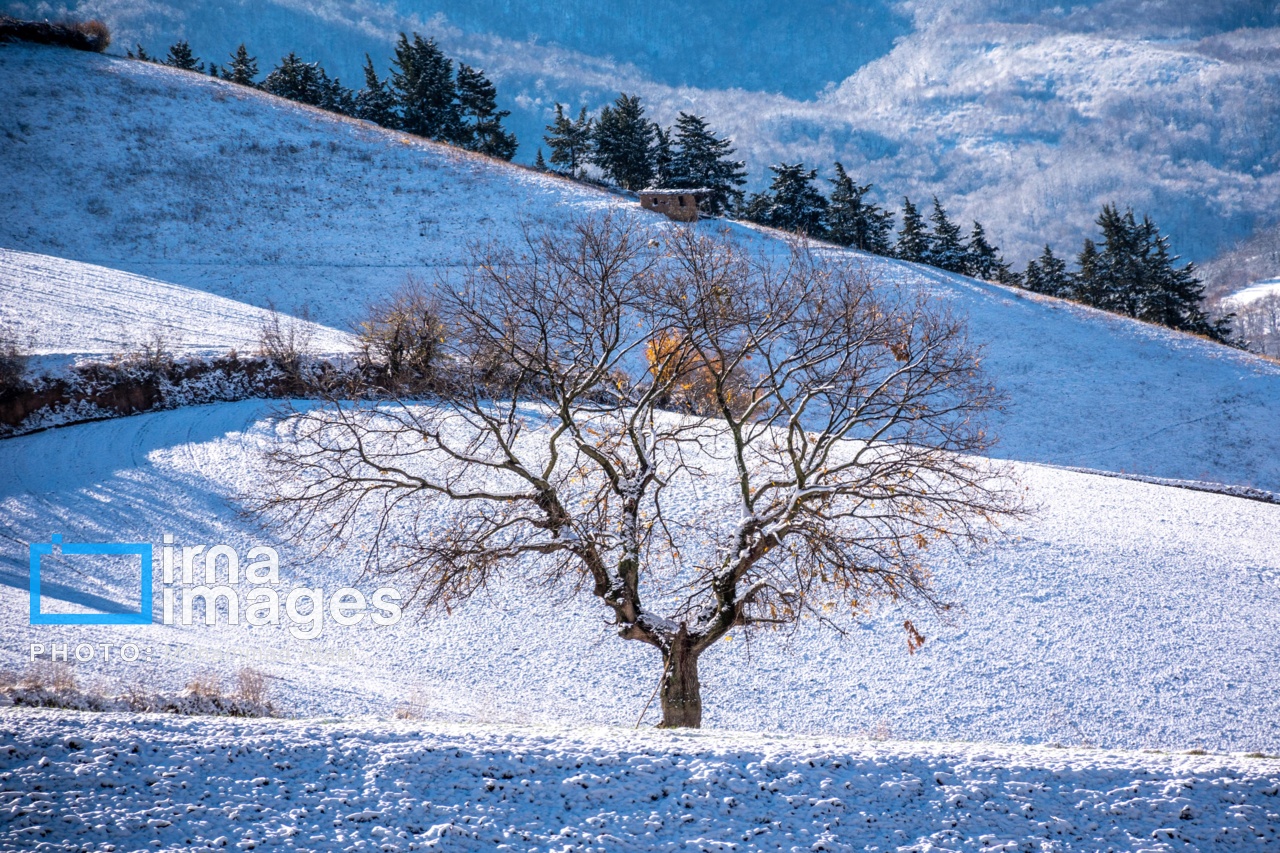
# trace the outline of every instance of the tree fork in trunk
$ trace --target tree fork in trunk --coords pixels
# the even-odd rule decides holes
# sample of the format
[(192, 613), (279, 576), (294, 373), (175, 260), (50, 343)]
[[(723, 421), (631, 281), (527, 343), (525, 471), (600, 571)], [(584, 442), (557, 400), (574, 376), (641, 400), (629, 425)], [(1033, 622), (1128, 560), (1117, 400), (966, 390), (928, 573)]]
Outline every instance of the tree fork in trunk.
[(661, 694), (663, 716), (660, 728), (700, 728), (702, 713), (702, 704), (698, 671), (698, 655), (693, 638), (689, 636), (686, 625), (682, 623), (665, 656), (665, 674), (662, 685)]

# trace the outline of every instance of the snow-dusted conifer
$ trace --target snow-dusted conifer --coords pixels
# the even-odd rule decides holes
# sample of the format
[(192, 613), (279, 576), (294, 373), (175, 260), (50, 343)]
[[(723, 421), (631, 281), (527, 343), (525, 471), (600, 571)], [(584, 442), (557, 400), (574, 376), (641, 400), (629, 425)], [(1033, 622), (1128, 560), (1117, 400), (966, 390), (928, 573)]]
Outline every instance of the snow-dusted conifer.
[(394, 128), (398, 126), (398, 117), (395, 110), (396, 102), (394, 95), (390, 92), (385, 82), (379, 79), (373, 65), (371, 58), (366, 53), (366, 62), (364, 67), (365, 85), (355, 97), (354, 102), (356, 116), (384, 127)]
[(563, 105), (558, 102), (555, 106), (555, 117), (552, 123), (546, 127), (547, 134), (543, 137), (551, 152), (550, 163), (573, 177), (579, 177), (582, 169), (589, 159), (592, 147), (593, 121), (587, 115), (585, 106), (581, 109), (577, 120), (570, 120), (565, 114)]
[(256, 77), (259, 72), (256, 58), (248, 54), (245, 44), (241, 43), (231, 58), (231, 63), (224, 71), (224, 78), (238, 84), (248, 86), (254, 86)]
[(951, 222), (939, 200), (935, 194), (932, 200), (932, 210), (930, 216), (932, 224), (932, 232), (929, 238), (925, 261), (934, 266), (950, 272), (967, 273), (968, 249), (963, 240), (961, 227)]
[(614, 103), (603, 108), (594, 130), (592, 161), (601, 168), (607, 178), (623, 189), (638, 190), (650, 185), (654, 175), (654, 148), (655, 140), (654, 125), (647, 119), (639, 96), (620, 93)]
[(731, 140), (718, 138), (709, 128), (704, 118), (690, 113), (680, 112), (671, 134), (672, 151), (669, 172), (664, 185), (673, 188), (704, 188), (711, 191), (702, 204), (702, 210), (713, 215), (722, 215), (742, 200), (741, 186), (747, 181), (743, 162), (733, 158), (734, 151)]
[(890, 235), (892, 226), (892, 214), (865, 198), (872, 185), (859, 185), (849, 176), (839, 161), (834, 164), (835, 177), (829, 180), (833, 186), (827, 212), (827, 238), (836, 243), (876, 254), (887, 255), (891, 253)]
[(894, 250), (895, 257), (914, 262), (925, 262), (929, 247), (929, 236), (922, 216), (909, 198), (904, 196), (903, 201), (902, 220)]
[(1042, 253), (1038, 258), (1028, 262), (1023, 278), (1023, 286), (1028, 290), (1052, 296), (1064, 297), (1071, 293), (1071, 279), (1067, 272), (1065, 262), (1053, 253), (1051, 246), (1046, 244)]
[(747, 206), (746, 218), (774, 228), (820, 237), (825, 235), (826, 223), (827, 201), (814, 185), (817, 174), (816, 170), (806, 170), (803, 163), (790, 164), (781, 163), (770, 167), (774, 175), (769, 191), (754, 196)]
[(484, 76), (483, 71), (459, 62), (456, 80), (456, 86), (461, 118), (458, 144), (471, 150), (510, 161), (514, 156), (518, 147), (516, 137), (502, 127), (502, 120), (510, 115), (510, 111), (496, 109), (496, 87)]
[(454, 143), (464, 140), (461, 111), (454, 79), (452, 62), (440, 49), (433, 40), (424, 40), (415, 32), (412, 41), (402, 32), (395, 48), (390, 86), (397, 99), (401, 117), (401, 129), (428, 138)]
[(204, 64), (192, 53), (189, 43), (185, 40), (180, 40), (170, 47), (166, 59), (162, 63), (178, 69), (200, 72), (204, 72)]

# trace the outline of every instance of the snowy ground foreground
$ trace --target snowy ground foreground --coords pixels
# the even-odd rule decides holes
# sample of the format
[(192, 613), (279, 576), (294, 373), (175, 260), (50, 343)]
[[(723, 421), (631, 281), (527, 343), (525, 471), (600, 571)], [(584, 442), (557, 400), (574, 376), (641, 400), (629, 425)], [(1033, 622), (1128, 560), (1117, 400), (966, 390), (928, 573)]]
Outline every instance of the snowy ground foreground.
[[(267, 310), (212, 294), (100, 266), (0, 248), (0, 325), (9, 330), (35, 355), (105, 356), (126, 351), (159, 333), (173, 353), (219, 357), (234, 349), (241, 354), (252, 354), (259, 349), (260, 331), (271, 318)], [(296, 325), (317, 353), (330, 354), (351, 351), (350, 335), (313, 323), (282, 316), (281, 323)]]
[(83, 842), (170, 849), (405, 850), (413, 849), (557, 851), (890, 850), (1262, 850), (1280, 843), (1280, 760), (977, 745), (778, 739), (754, 735), (644, 732), (318, 721), (246, 721), (18, 711), (0, 712), (0, 806), (11, 809), (0, 843), (33, 850), (78, 850)]
[[(143, 275), (262, 307), (273, 303), (285, 311), (309, 303), (316, 321), (345, 330), (369, 300), (397, 287), (409, 272), (429, 279), (458, 268), (472, 239), (516, 237), (521, 220), (536, 225), (636, 206), (617, 196), (309, 109), (215, 80), (148, 64), (53, 49), (9, 44), (0, 49), (0, 82), (17, 97), (0, 99), (0, 169), (10, 201), (0, 211), (0, 246), (83, 261)], [(868, 257), (869, 271), (923, 287), (970, 319), (973, 339), (987, 344), (986, 366), (1010, 399), (1009, 412), (997, 422), (998, 455), (1013, 459), (1280, 490), (1280, 366), (1130, 320), (912, 265)]]
[[(768, 633), (746, 643), (740, 634), (718, 645), (702, 661), (706, 723), (720, 729), (1043, 743), (1280, 752), (1280, 676), (1274, 653), (1280, 639), (1280, 507), (1250, 500), (1032, 466), (1017, 466), (1040, 513), (1010, 530), (1012, 539), (982, 558), (937, 558), (937, 581), (963, 608), (950, 625), (921, 619), (929, 643), (913, 657), (906, 654), (901, 612), (887, 609), (851, 626), (847, 640), (807, 622), (792, 636)], [(250, 665), (269, 673), (273, 700), (291, 714), (388, 715), (399, 708), (435, 721), (633, 726), (660, 676), (658, 658), (649, 648), (616, 639), (599, 607), (548, 596), (515, 577), (446, 616), (420, 624), (409, 618), (392, 627), (328, 625), (317, 640), (296, 640), (276, 626), (31, 626), (27, 624), (27, 545), (61, 531), (69, 542), (151, 541), (173, 532), (178, 545), (229, 543), (243, 555), (253, 543), (280, 544), (235, 513), (259, 477), (252, 449), (261, 434), (262, 402), (197, 407), (90, 424), (0, 441), (0, 615), (4, 630), (0, 668), (25, 669), (31, 643), (110, 643), (116, 651), (75, 666), (81, 684), (117, 691), (132, 683), (175, 692), (195, 673), (215, 670), (229, 686), (240, 667)], [(283, 588), (309, 585), (331, 592), (348, 584), (368, 592), (386, 582), (358, 578), (359, 534), (350, 550), (317, 561), (281, 544)], [(118, 570), (95, 577), (46, 576), (45, 609), (66, 610), (136, 600), (137, 575)], [(718, 517), (707, 496), (690, 495), (676, 502), (686, 514)], [(122, 663), (117, 649), (128, 641), (146, 650), (137, 663)]]

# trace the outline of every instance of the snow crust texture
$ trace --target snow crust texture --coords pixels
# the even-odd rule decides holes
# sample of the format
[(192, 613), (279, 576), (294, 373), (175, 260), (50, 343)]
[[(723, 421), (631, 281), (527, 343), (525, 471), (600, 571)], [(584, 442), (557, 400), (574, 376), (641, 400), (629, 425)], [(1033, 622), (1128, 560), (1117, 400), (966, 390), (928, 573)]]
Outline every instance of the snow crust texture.
[(1265, 850), (1280, 842), (1280, 761), (1219, 756), (1164, 755), (960, 745), (782, 740), (743, 735), (708, 736), (592, 730), (430, 726), (386, 723), (258, 722), (0, 711), (0, 762), (8, 820), (0, 826), (0, 845), (36, 851), (79, 850), (86, 843), (125, 849), (360, 850), (681, 851), (1206, 850)]
[[(108, 356), (125, 351), (158, 333), (173, 353), (222, 357), (232, 348), (242, 354), (253, 354), (259, 348), (260, 332), (271, 316), (267, 310), (213, 294), (96, 265), (0, 248), (0, 322), (36, 355)], [(317, 353), (338, 353), (351, 350), (351, 338), (347, 334), (306, 321), (291, 319), (280, 322), (294, 324)]]

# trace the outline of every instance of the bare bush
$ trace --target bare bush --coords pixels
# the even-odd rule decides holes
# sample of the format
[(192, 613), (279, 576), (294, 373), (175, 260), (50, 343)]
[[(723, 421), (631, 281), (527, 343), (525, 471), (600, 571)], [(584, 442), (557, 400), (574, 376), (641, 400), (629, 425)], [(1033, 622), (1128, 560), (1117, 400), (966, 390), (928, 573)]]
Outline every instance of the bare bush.
[(269, 704), (267, 677), (264, 673), (252, 668), (246, 667), (240, 669), (237, 674), (237, 687), (236, 694), (239, 699), (252, 704), (265, 706)]
[(264, 357), (279, 369), (293, 384), (301, 386), (306, 384), (305, 368), (313, 357), (312, 345), (314, 332), (310, 319), (310, 309), (306, 306), (297, 309), (296, 316), (283, 316), (272, 306), (268, 315), (259, 329), (259, 356)]
[(221, 680), (217, 673), (210, 671), (201, 671), (192, 676), (185, 686), (183, 692), (190, 696), (202, 699), (222, 699), (223, 695)]
[[(698, 658), (733, 628), (745, 632), (795, 624), (806, 615), (836, 628), (835, 607), (858, 614), (882, 599), (946, 609), (930, 578), (933, 549), (977, 546), (1005, 518), (1020, 511), (1020, 495), (1001, 466), (976, 456), (991, 444), (983, 419), (997, 402), (961, 321), (841, 260), (823, 259), (801, 244), (781, 259), (752, 255), (735, 241), (688, 228), (651, 235), (636, 220), (605, 217), (564, 230), (526, 234), (523, 244), (480, 247), (460, 279), (438, 290), (447, 331), (443, 353), (455, 370), (447, 396), (427, 406), (406, 399), (337, 401), (293, 414), (284, 425), (289, 437), (267, 451), (270, 473), (259, 509), (295, 542), (340, 548), (358, 533), (369, 569), (402, 575), (420, 606), (445, 611), (508, 571), (595, 596), (622, 638), (646, 643), (661, 653), (662, 726), (700, 726), (702, 714)], [(907, 649), (917, 649), (925, 637), (907, 620)], [(504, 367), (500, 383), (478, 361), (498, 358)], [(705, 495), (695, 512), (674, 495)]]
[(158, 376), (166, 373), (175, 365), (175, 344), (162, 329), (153, 328), (136, 340), (123, 356), (122, 361), (123, 365), (136, 367), (147, 373)]
[(27, 348), (23, 346), (16, 331), (6, 326), (0, 326), (0, 391), (16, 389), (23, 386), (29, 359), (29, 353)]
[(27, 21), (0, 15), (0, 42), (14, 40), (43, 44), (63, 46), (90, 52), (103, 52), (111, 43), (110, 29), (101, 21), (96, 19), (85, 22), (73, 21), (60, 22), (38, 21)]
[(421, 391), (429, 385), (444, 342), (444, 331), (439, 303), (418, 278), (409, 277), (397, 291), (387, 298), (371, 305), (364, 320), (357, 325), (356, 333), (363, 363), (377, 375), (381, 385), (394, 390)]

